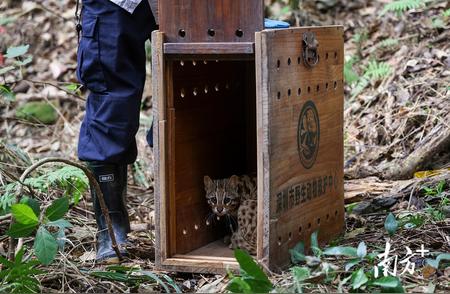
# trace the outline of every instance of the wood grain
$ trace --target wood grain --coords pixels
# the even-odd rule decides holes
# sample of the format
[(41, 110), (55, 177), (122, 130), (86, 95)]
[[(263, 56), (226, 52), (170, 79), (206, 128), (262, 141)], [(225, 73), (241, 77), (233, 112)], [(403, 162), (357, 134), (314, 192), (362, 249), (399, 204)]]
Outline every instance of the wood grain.
[[(165, 0), (159, 2), (159, 18), (160, 30), (164, 32), (168, 43), (211, 42), (254, 42), (254, 33), (263, 29), (263, 1), (259, 0), (247, 0), (243, 1), (229, 0)], [(237, 29), (243, 33), (240, 38), (236, 33)], [(179, 31), (184, 30), (184, 37), (180, 36)]]
[(155, 200), (155, 221), (156, 239), (159, 241), (155, 243), (155, 261), (157, 266), (161, 266), (162, 261), (167, 258), (167, 240), (168, 236), (167, 225), (167, 205), (166, 201), (167, 197), (166, 156), (166, 119), (166, 101), (164, 93), (165, 88), (164, 85), (165, 81), (164, 76), (165, 72), (164, 67), (163, 44), (163, 33), (155, 30), (152, 34), (152, 72), (157, 74), (152, 74), (153, 108), (153, 120), (155, 124), (153, 131), (154, 145), (153, 150), (155, 157), (155, 182), (154, 186), (155, 190), (154, 194)]
[[(259, 193), (258, 219), (260, 222), (258, 244), (258, 258), (263, 261), (267, 261), (271, 269), (275, 270), (289, 264), (289, 250), (302, 240), (308, 241), (312, 232), (319, 228), (319, 239), (326, 242), (340, 233), (343, 227), (344, 212), (343, 191), (343, 34), (341, 26), (327, 28), (296, 28), (283, 30), (263, 31), (257, 38), (257, 61), (261, 70), (257, 70), (258, 108), (258, 147)], [(307, 101), (313, 101), (318, 112), (320, 124), (320, 137), (317, 158), (312, 168), (305, 168), (299, 159), (298, 138), (299, 114)], [(319, 64), (310, 69), (302, 63), (302, 34), (306, 31), (315, 31), (319, 44)], [(309, 187), (311, 199), (295, 202), (295, 190), (291, 187)], [(314, 198), (322, 189), (326, 192)]]
[(209, 42), (210, 43), (168, 43), (164, 44), (164, 53), (167, 54), (231, 54), (254, 54), (254, 43), (250, 42), (217, 42), (213, 43)]

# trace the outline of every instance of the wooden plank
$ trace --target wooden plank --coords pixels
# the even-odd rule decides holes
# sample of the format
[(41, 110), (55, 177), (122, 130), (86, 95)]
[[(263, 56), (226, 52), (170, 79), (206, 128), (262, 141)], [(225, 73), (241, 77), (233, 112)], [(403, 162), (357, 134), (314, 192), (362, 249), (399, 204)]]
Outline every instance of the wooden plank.
[(167, 42), (174, 43), (207, 42), (254, 42), (254, 33), (263, 29), (264, 20), (263, 19), (263, 1), (259, 0), (248, 0), (244, 1), (226, 0), (165, 0), (159, 2), (159, 18), (160, 30), (166, 34), (167, 38)]
[(155, 190), (154, 194), (155, 200), (155, 217), (158, 221), (155, 227), (156, 231), (155, 254), (155, 261), (157, 266), (161, 266), (163, 260), (167, 258), (167, 223), (166, 204), (165, 200), (167, 180), (166, 173), (166, 144), (165, 137), (166, 131), (165, 108), (164, 83), (164, 67), (163, 44), (163, 34), (155, 30), (152, 34), (152, 82), (153, 104), (153, 119), (155, 125), (153, 129), (155, 170), (154, 174), (155, 178), (155, 182), (154, 186)]
[(209, 259), (216, 260), (235, 261), (234, 254), (233, 250), (228, 247), (224, 242), (223, 238), (219, 239), (219, 240), (212, 242), (185, 255), (187, 258), (194, 259)]
[(264, 34), (257, 32), (255, 39), (255, 61), (256, 83), (257, 131), (257, 178), (258, 192), (257, 217), (258, 221), (257, 234), (257, 257), (259, 261), (267, 264), (269, 260), (269, 219), (270, 189), (269, 185), (270, 173), (270, 166), (267, 160), (269, 157), (269, 130), (268, 126), (269, 122), (269, 109), (268, 104), (270, 100), (267, 86), (268, 76), (268, 71), (264, 69), (268, 68), (267, 56), (263, 52), (267, 52), (266, 43)]
[[(168, 111), (168, 137), (167, 135), (168, 144), (167, 148), (168, 152), (167, 158), (168, 176), (168, 194), (165, 196), (169, 198), (167, 202), (168, 215), (169, 243), (168, 241), (169, 249), (169, 257), (177, 253), (178, 245), (176, 241), (178, 236), (179, 230), (177, 226), (177, 205), (175, 196), (176, 194), (176, 180), (175, 176), (176, 160), (176, 149), (175, 126), (175, 108), (169, 108)], [(169, 104), (173, 104), (173, 95), (168, 96)]]
[(250, 42), (204, 42), (202, 43), (164, 43), (164, 53), (167, 54), (254, 54), (254, 43)]
[[(320, 28), (295, 28), (283, 30), (263, 31), (256, 45), (256, 62), (261, 68), (257, 70), (258, 108), (258, 169), (260, 177), (258, 184), (262, 189), (259, 194), (258, 220), (264, 224), (259, 226), (258, 257), (267, 263), (273, 271), (289, 264), (289, 249), (293, 247), (301, 240), (308, 242), (311, 233), (320, 228), (319, 237), (321, 241), (329, 240), (341, 232), (343, 228), (344, 213), (343, 190), (343, 31), (341, 27), (322, 27)], [(307, 31), (314, 31), (319, 42), (318, 53), (320, 57), (318, 64), (312, 68), (305, 66), (302, 55), (302, 34)], [(310, 137), (306, 146), (305, 133)], [(316, 115), (313, 109), (318, 110)]]
[(192, 273), (205, 273), (222, 274), (222, 275), (227, 273), (227, 270), (230, 270), (235, 273), (239, 271), (239, 266), (237, 262), (230, 259), (221, 259), (217, 260), (205, 258), (194, 259), (184, 255), (177, 255), (177, 257), (170, 258), (166, 259), (163, 263), (164, 269), (168, 271), (174, 271)]

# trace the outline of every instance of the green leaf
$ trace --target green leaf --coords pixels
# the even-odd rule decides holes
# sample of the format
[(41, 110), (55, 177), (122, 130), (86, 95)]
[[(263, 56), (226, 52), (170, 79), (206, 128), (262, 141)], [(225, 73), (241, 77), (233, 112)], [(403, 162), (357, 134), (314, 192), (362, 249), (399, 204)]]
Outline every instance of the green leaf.
[(227, 287), (227, 290), (233, 293), (252, 293), (250, 285), (243, 280), (242, 278), (238, 277), (234, 277), (230, 282)]
[(4, 16), (0, 17), (0, 26), (3, 26), (9, 23), (15, 22), (14, 21), (18, 18), (16, 17), (2, 17)]
[(349, 262), (345, 264), (345, 271), (349, 271), (350, 269), (358, 264), (362, 261), (360, 258), (355, 258), (357, 259), (353, 259), (349, 261)]
[(182, 293), (182, 291), (174, 281), (174, 280), (167, 275), (166, 274), (162, 274), (162, 277), (167, 281), (169, 285), (171, 285), (174, 289), (176, 293)]
[(357, 249), (353, 247), (345, 246), (339, 246), (335, 247), (332, 247), (325, 249), (324, 254), (327, 255), (331, 255), (338, 256), (340, 255), (352, 257), (356, 257), (358, 256)]
[(171, 293), (170, 289), (167, 286), (157, 275), (152, 272), (148, 271), (141, 271), (141, 273), (150, 278), (156, 282), (163, 288), (166, 293)]
[(398, 223), (395, 217), (392, 213), (391, 214), (390, 212), (385, 221), (384, 226), (387, 232), (392, 236), (397, 231), (398, 227)]
[(304, 280), (309, 278), (310, 276), (310, 272), (309, 268), (305, 267), (301, 267), (295, 266), (296, 267), (292, 267), (291, 270), (293, 276), (295, 280), (300, 281), (304, 281)]
[[(4, 85), (0, 85), (0, 96), (4, 97), (7, 100), (5, 101), (11, 102), (15, 101), (15, 95), (14, 93), (8, 86)], [(2, 69), (0, 69), (0, 75), (3, 74), (1, 73)]]
[(440, 265), (441, 260), (450, 260), (450, 254), (448, 253), (441, 253), (443, 254), (439, 254), (436, 259), (427, 259), (427, 264), (428, 264), (433, 267), (437, 269), (439, 268), (439, 263)]
[(269, 292), (272, 290), (273, 286), (265, 273), (253, 259), (253, 258), (244, 251), (236, 248), (235, 253), (235, 257), (239, 264), (242, 278), (250, 287), (253, 292), (258, 292), (260, 293)]
[(0, 69), (0, 75), (3, 75), (10, 71), (14, 70), (16, 68), (13, 66), (6, 66)]
[(137, 280), (132, 278), (134, 277), (132, 276), (128, 276), (130, 275), (119, 272), (112, 272), (99, 271), (95, 271), (90, 273), (90, 275), (91, 275), (98, 278), (104, 279), (121, 282), (131, 282)]
[(362, 242), (359, 243), (357, 250), (357, 256), (362, 259), (363, 258), (367, 255), (367, 247), (363, 240)]
[(10, 228), (7, 232), (6, 234), (14, 238), (21, 238), (30, 236), (31, 234), (35, 229), (37, 225), (37, 223), (33, 224), (29, 224), (13, 223)]
[(311, 248), (315, 256), (319, 257), (322, 253), (322, 252), (319, 246), (318, 237), (318, 231), (319, 230), (315, 231), (311, 234)]
[(385, 288), (395, 288), (400, 285), (400, 282), (398, 278), (391, 276), (385, 276), (387, 277), (382, 277), (372, 282), (372, 285), (377, 286), (379, 286)]
[(259, 266), (248, 253), (240, 249), (236, 249), (234, 253), (235, 253), (235, 257), (238, 262), (239, 263), (242, 274), (255, 279), (269, 283), (271, 283), (270, 282), (267, 276)]
[(55, 221), (62, 218), (68, 210), (69, 208), (69, 201), (67, 197), (62, 197), (60, 198), (55, 200), (46, 210), (45, 214), (47, 218), (51, 221)]
[(11, 208), (12, 213), (17, 222), (23, 224), (36, 224), (38, 223), (38, 219), (36, 215), (33, 211), (31, 207), (26, 204), (13, 204)]
[(405, 293), (405, 291), (398, 277), (386, 276), (388, 277), (382, 277), (370, 283), (370, 284), (374, 286), (378, 286), (382, 288), (382, 292), (385, 293)]
[(24, 66), (32, 62), (33, 58), (32, 56), (28, 56), (27, 58), (22, 61), (17, 60), (17, 61), (14, 62), (14, 64), (16, 64), (18, 66)]
[(38, 230), (35, 238), (34, 247), (35, 254), (39, 261), (45, 265), (49, 265), (54, 259), (57, 253), (58, 246), (57, 242), (53, 236), (45, 229), (42, 225)]
[(346, 82), (351, 85), (352, 84), (356, 83), (359, 79), (359, 75), (353, 70), (353, 62), (346, 62), (344, 65), (344, 77)]
[(299, 242), (294, 248), (289, 250), (291, 257), (291, 261), (294, 265), (295, 264), (305, 261), (305, 246), (303, 242)]
[(11, 47), (7, 49), (7, 54), (4, 56), (8, 58), (13, 58), (18, 57), (27, 53), (28, 49), (29, 49), (29, 45), (20, 45), (22, 46), (12, 47)]
[(64, 219), (57, 219), (59, 220), (49, 222), (45, 225), (48, 226), (53, 226), (58, 227), (64, 229), (64, 228), (68, 228), (72, 227), (72, 224), (66, 220)]
[(368, 279), (362, 268), (361, 267), (358, 271), (353, 273), (352, 276), (352, 288), (354, 289), (358, 289), (362, 286), (368, 282)]
[(25, 204), (26, 204), (31, 207), (34, 213), (38, 216), (40, 215), (40, 206), (39, 202), (35, 199), (31, 198), (27, 196), (25, 196), (21, 199), (20, 203)]
[(54, 107), (48, 103), (43, 101), (31, 101), (24, 104), (18, 107), (15, 114), (17, 118), (27, 120), (35, 123), (52, 124), (57, 121), (58, 115)]
[(305, 267), (296, 267), (298, 266), (291, 268), (291, 272), (294, 279), (295, 285), (297, 289), (296, 289), (298, 293), (302, 293), (302, 285), (303, 281), (307, 279), (311, 276), (309, 268)]

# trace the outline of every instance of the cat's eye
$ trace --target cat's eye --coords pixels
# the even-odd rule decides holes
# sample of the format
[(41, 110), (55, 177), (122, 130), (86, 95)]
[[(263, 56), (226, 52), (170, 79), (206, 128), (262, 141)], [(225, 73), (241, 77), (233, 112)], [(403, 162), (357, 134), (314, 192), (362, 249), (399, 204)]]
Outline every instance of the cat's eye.
[(210, 198), (210, 202), (213, 204), (216, 204), (217, 203), (217, 199), (215, 198)]
[(224, 200), (224, 204), (229, 204), (231, 202), (231, 198), (227, 197), (225, 197)]

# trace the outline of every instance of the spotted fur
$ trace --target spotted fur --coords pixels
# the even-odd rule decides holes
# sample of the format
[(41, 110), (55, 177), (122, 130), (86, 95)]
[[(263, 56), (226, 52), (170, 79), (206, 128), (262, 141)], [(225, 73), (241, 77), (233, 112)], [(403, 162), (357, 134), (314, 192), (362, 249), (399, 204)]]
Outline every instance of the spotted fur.
[(213, 213), (219, 218), (226, 216), (230, 222), (238, 222), (236, 228), (230, 223), (230, 227), (232, 231), (230, 248), (240, 248), (246, 250), (251, 254), (256, 254), (257, 200), (257, 191), (256, 178), (245, 175), (240, 177), (234, 175), (230, 178), (213, 180), (207, 176), (204, 177), (204, 181), (207, 201), (210, 206)]

